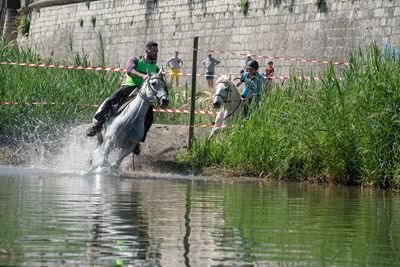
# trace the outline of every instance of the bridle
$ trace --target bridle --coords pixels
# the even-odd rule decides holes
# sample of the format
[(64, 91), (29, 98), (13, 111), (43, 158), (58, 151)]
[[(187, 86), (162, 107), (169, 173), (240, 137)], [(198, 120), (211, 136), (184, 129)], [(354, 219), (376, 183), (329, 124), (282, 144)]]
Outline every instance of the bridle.
[(231, 95), (232, 91), (230, 87), (230, 85), (227, 81), (223, 81), (219, 83), (225, 84), (228, 87), (227, 92), (227, 93), (224, 98), (220, 93), (216, 93), (215, 96), (216, 97), (218, 96), (222, 98), (224, 104), (225, 103), (230, 103), (234, 101), (226, 101), (227, 98)]
[[(151, 80), (156, 80), (154, 79), (160, 80), (165, 86), (165, 83), (163, 79), (161, 77), (153, 76), (146, 80), (146, 83), (147, 85), (150, 89), (158, 102), (159, 102), (162, 97), (167, 96), (168, 96), (168, 94), (167, 92), (161, 96), (159, 97), (157, 97), (157, 90), (152, 87), (150, 83)], [(145, 102), (152, 103), (143, 93), (140, 89), (139, 97), (140, 96)], [(142, 86), (143, 88), (143, 85)]]
[(223, 103), (230, 103), (239, 102), (238, 104), (232, 112), (231, 112), (225, 117), (222, 119), (224, 120), (231, 116), (231, 115), (235, 113), (235, 112), (239, 107), (241, 104), (242, 100), (240, 98), (239, 100), (227, 101), (226, 100), (232, 93), (231, 87), (229, 83), (227, 81), (223, 81), (219, 82), (222, 83), (228, 86), (228, 91), (225, 97), (218, 93), (214, 95), (222, 98), (223, 99)]

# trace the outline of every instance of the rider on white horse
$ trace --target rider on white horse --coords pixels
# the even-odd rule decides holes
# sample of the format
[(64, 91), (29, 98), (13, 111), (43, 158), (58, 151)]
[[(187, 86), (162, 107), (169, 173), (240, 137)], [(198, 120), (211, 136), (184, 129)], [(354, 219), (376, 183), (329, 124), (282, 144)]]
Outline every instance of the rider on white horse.
[[(147, 72), (155, 73), (160, 71), (156, 64), (158, 56), (158, 44), (154, 42), (148, 42), (145, 47), (145, 55), (140, 57), (134, 57), (128, 60), (126, 71), (127, 73), (126, 80), (119, 89), (104, 102), (101, 110), (95, 114), (94, 118), (97, 122), (87, 130), (86, 134), (91, 137), (101, 130), (103, 125), (112, 114), (115, 109), (115, 105), (119, 107), (129, 96), (136, 96), (139, 91), (139, 89), (143, 83), (147, 78)], [(145, 130), (143, 139), (140, 141), (144, 142), (148, 131), (153, 123), (153, 108), (151, 104), (145, 116)], [(140, 147), (138, 143), (133, 152), (137, 155), (140, 153)]]
[(238, 87), (244, 82), (245, 84), (245, 88), (242, 93), (241, 96), (243, 100), (248, 100), (250, 104), (254, 96), (256, 99), (256, 103), (260, 102), (261, 98), (260, 95), (262, 90), (262, 86), (261, 82), (262, 82), (266, 85), (268, 82), (266, 78), (258, 72), (259, 65), (257, 61), (255, 60), (251, 60), (246, 63), (246, 66), (247, 72), (243, 73), (241, 77), (239, 82), (235, 85)]

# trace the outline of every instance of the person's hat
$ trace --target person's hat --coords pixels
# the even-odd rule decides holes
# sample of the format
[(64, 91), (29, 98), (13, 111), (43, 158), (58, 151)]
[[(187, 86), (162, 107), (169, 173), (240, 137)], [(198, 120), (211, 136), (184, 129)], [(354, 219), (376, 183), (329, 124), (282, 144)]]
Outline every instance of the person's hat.
[(258, 70), (259, 66), (258, 62), (255, 60), (251, 60), (246, 63), (246, 68), (252, 68)]

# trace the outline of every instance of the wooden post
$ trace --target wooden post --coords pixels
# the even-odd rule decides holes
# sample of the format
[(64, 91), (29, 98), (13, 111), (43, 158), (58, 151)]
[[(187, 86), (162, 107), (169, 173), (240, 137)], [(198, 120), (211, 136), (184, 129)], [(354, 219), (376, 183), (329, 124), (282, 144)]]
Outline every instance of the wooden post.
[(192, 79), (191, 98), (190, 113), (189, 124), (188, 145), (188, 150), (190, 150), (192, 146), (194, 129), (195, 108), (196, 87), (196, 79), (197, 61), (198, 41), (198, 37), (194, 37), (193, 51), (192, 72)]

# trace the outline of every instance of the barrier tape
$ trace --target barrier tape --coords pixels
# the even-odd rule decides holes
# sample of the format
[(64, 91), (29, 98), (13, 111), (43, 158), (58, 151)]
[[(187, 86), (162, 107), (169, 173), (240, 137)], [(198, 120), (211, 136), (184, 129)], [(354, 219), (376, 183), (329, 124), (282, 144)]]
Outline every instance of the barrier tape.
[[(125, 72), (126, 70), (125, 68), (121, 68), (99, 67), (89, 67), (79, 66), (57, 65), (41, 64), (23, 63), (1, 62), (0, 61), (0, 65), (12, 65), (19, 66), (40, 67), (51, 68), (74, 69), (85, 70), (108, 71), (114, 71)], [(267, 79), (276, 79), (291, 80), (289, 79), (298, 80), (314, 80), (321, 81), (322, 79), (321, 77), (317, 77), (313, 78), (309, 77), (298, 77), (278, 76), (268, 76)], [(189, 76), (193, 75), (190, 73), (179, 73), (167, 72), (163, 72), (163, 74), (170, 75)], [(220, 75), (200, 74), (195, 75), (204, 77), (208, 76), (221, 77), (226, 75)], [(231, 77), (235, 78), (239, 78), (241, 76), (231, 75)], [(336, 78), (338, 81), (343, 80), (340, 78)]]
[[(276, 79), (291, 80), (289, 79), (298, 80), (314, 80), (321, 81), (322, 79), (321, 77), (317, 77), (313, 78), (309, 77), (298, 77), (292, 76), (294, 77), (284, 76), (268, 76), (264, 78), (271, 79)], [(163, 74), (170, 75), (189, 76), (193, 75), (192, 74), (188, 73), (179, 73), (167, 72), (163, 72)], [(219, 75), (201, 74), (195, 74), (198, 76), (207, 76), (222, 77), (227, 75)], [(242, 76), (232, 75), (231, 76), (231, 77), (235, 78), (239, 78)], [(343, 79), (339, 78), (336, 78), (336, 80), (340, 81)]]
[[(31, 105), (50, 105), (61, 104), (61, 105), (70, 104), (67, 102), (58, 103), (54, 102), (0, 102), (0, 105), (7, 105), (5, 104), (12, 105), (20, 104)], [(167, 112), (172, 113), (170, 112), (181, 113), (185, 113), (189, 114), (190, 112), (189, 110), (185, 110), (167, 109), (159, 109), (153, 108), (153, 111), (160, 112)], [(214, 111), (200, 111), (196, 110), (195, 113), (200, 114), (217, 115), (218, 113)], [(214, 127), (214, 125), (195, 125), (192, 127)], [(101, 105), (85, 104), (80, 104), (78, 105), (85, 106), (98, 107)], [(227, 128), (232, 126), (226, 125), (215, 125), (215, 127), (218, 127)]]
[[(13, 105), (17, 104), (34, 105), (51, 105), (60, 104), (62, 105), (69, 104), (71, 103), (65, 102), (60, 103), (50, 102), (0, 102), (0, 105)], [(190, 110), (170, 109), (161, 109), (153, 108), (153, 111), (159, 112), (176, 113), (184, 113), (189, 114)], [(198, 114), (217, 115), (218, 113), (219, 112), (211, 111), (203, 111), (195, 110), (195, 113)], [(98, 107), (101, 105), (89, 104), (80, 104), (78, 105), (83, 106)]]
[(123, 68), (97, 67), (93, 67), (87, 66), (89, 67), (77, 66), (58, 65), (42, 64), (22, 63), (4, 62), (0, 62), (1, 65), (12, 65), (21, 66), (38, 67), (53, 68), (72, 69), (94, 70), (101, 71), (118, 71), (122, 72), (127, 70)]
[(225, 128), (229, 128), (234, 126), (226, 125), (215, 125), (211, 124), (209, 125), (193, 125), (193, 127), (210, 127)]
[(349, 63), (341, 62), (333, 62), (317, 60), (298, 59), (288, 58), (276, 57), (266, 56), (256, 55), (252, 55), (248, 53), (238, 53), (222, 51), (208, 50), (206, 51), (210, 52), (224, 54), (235, 55), (246, 56), (250, 56), (255, 58), (259, 58), (274, 59), (280, 60), (295, 61), (299, 62), (318, 63), (328, 64), (337, 65), (344, 65), (348, 66), (350, 65)]

